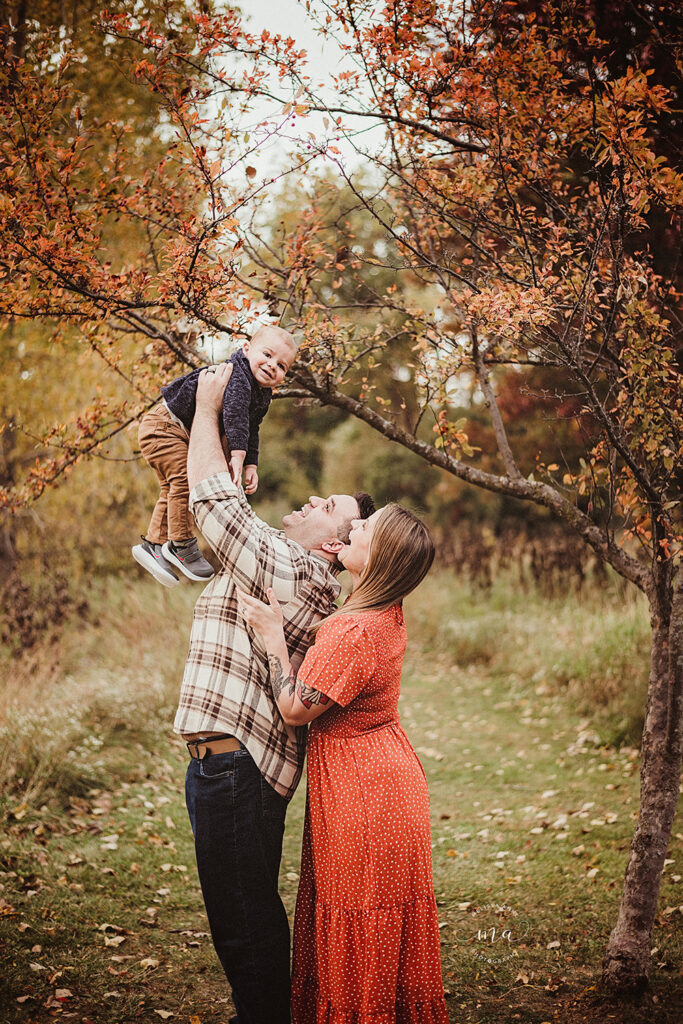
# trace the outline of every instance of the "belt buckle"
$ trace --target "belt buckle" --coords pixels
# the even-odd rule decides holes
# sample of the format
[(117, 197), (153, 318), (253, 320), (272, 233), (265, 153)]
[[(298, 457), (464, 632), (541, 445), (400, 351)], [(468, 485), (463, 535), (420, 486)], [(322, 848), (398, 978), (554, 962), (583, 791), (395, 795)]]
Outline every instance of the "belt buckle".
[[(209, 742), (207, 738), (201, 738), (191, 741), (187, 741), (186, 743), (190, 756), (195, 759), (202, 760), (206, 753), (206, 748), (201, 756), (199, 753), (199, 744), (203, 745)], [(193, 754), (193, 746), (195, 751)]]

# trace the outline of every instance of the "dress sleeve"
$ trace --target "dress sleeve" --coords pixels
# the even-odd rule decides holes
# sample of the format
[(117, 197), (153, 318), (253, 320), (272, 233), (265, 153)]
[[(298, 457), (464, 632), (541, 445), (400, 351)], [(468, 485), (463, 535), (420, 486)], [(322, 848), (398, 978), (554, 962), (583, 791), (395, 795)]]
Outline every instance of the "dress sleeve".
[(296, 679), (306, 686), (317, 690), (342, 706), (346, 706), (360, 694), (375, 672), (377, 667), (374, 646), (362, 627), (345, 616), (339, 616), (322, 626), (317, 634), (315, 642), (308, 650)]

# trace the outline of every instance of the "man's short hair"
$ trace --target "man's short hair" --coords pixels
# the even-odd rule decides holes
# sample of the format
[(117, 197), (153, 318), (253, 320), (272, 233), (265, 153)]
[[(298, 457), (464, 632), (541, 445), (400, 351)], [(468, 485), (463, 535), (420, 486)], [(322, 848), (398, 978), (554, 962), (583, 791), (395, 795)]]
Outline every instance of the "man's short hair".
[(366, 492), (356, 492), (353, 496), (359, 508), (359, 515), (351, 517), (338, 527), (337, 536), (344, 544), (348, 544), (352, 520), (358, 518), (366, 519), (374, 513), (375, 509), (375, 505), (371, 495)]

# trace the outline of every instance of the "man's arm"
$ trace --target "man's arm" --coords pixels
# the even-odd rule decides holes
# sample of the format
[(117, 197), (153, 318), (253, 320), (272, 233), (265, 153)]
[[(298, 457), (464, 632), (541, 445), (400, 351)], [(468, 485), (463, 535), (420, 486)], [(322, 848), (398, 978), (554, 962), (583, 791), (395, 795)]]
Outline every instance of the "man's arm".
[(219, 414), (221, 410), (224, 390), (232, 372), (232, 363), (223, 363), (214, 370), (208, 369), (203, 370), (198, 377), (195, 413), (191, 428), (187, 464), (188, 485), (190, 490), (203, 480), (220, 473), (228, 473), (228, 467), (221, 443), (219, 428)]
[(190, 507), (196, 523), (222, 565), (242, 588), (250, 592), (264, 594), (266, 586), (273, 586), (282, 602), (292, 601), (301, 584), (312, 573), (310, 561), (298, 545), (290, 545), (255, 516), (243, 495), (230, 476), (220, 440), (218, 423), (224, 389), (231, 372), (231, 364), (223, 364), (214, 371), (204, 370), (198, 375), (196, 411), (192, 426), (188, 456), (188, 480), (190, 487)]

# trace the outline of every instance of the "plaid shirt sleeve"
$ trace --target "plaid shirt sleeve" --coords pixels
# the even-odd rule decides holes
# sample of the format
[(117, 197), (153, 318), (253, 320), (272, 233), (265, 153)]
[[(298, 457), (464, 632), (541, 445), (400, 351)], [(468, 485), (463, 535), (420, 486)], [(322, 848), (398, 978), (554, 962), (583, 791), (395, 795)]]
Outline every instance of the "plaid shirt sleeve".
[(279, 602), (284, 603), (291, 601), (303, 585), (309, 582), (311, 570), (309, 555), (299, 545), (287, 540), (282, 532), (272, 528), (256, 516), (241, 490), (236, 487), (226, 471), (203, 480), (190, 493), (189, 504), (197, 525), (221, 564), (223, 570), (231, 575), (236, 585), (259, 599), (266, 600), (265, 590), (272, 586)]

